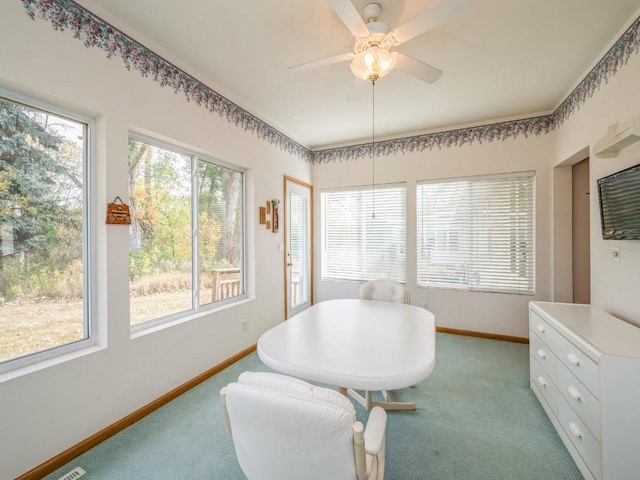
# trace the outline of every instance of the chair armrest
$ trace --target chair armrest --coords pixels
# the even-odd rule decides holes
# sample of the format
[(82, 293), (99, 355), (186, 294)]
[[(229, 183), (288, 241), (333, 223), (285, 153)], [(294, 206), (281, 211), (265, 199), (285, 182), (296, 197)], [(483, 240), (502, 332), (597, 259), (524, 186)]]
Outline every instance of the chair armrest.
[(232, 435), (231, 425), (227, 407), (226, 396), (226, 387), (223, 387), (220, 391), (221, 406), (222, 406), (226, 429), (230, 435), (231, 433)]
[(354, 457), (356, 469), (356, 475), (358, 480), (367, 480), (369, 476), (369, 473), (367, 469), (367, 463), (363, 431), (364, 431), (364, 427), (362, 423), (357, 420), (352, 426), (354, 437), (353, 436), (354, 446)]
[(376, 406), (370, 412), (367, 424), (364, 433), (365, 452), (375, 455), (380, 454), (384, 449), (386, 429), (387, 414), (383, 408)]

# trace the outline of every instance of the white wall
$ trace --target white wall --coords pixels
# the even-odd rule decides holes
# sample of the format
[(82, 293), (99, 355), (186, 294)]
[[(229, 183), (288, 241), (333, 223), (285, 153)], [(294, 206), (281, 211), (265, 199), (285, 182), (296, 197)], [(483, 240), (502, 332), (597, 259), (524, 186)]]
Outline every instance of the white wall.
[[(640, 163), (640, 142), (620, 152), (617, 158), (598, 158), (591, 149), (595, 143), (603, 137), (607, 129), (611, 124), (628, 120), (640, 114), (640, 55), (635, 54), (621, 70), (596, 92), (588, 102), (562, 126), (557, 135), (557, 141), (553, 160), (555, 165), (565, 165), (572, 162), (573, 153), (587, 147), (591, 150), (590, 159), (591, 263), (591, 304), (630, 322), (640, 326), (640, 241), (629, 240), (625, 241), (602, 240), (598, 206), (597, 179), (631, 166)], [(620, 263), (611, 262), (611, 246), (619, 246), (621, 252)]]
[[(375, 172), (376, 183), (407, 182), (407, 285), (411, 293), (411, 304), (425, 306), (435, 314), (437, 326), (523, 337), (528, 337), (527, 317), (528, 301), (533, 300), (548, 300), (550, 296), (551, 275), (550, 270), (550, 182), (550, 159), (552, 154), (553, 134), (497, 142), (469, 145), (457, 148), (427, 150), (416, 153), (377, 158)], [(421, 180), (460, 177), (521, 171), (536, 171), (536, 296), (453, 291), (443, 289), (416, 287), (416, 183)], [(322, 189), (371, 184), (371, 158), (357, 161), (329, 163), (313, 167), (316, 245), (316, 301), (339, 297), (358, 297), (360, 283), (322, 281), (320, 263), (321, 251), (320, 194)]]
[[(99, 346), (90, 353), (21, 375), (0, 375), (0, 478), (13, 478), (33, 468), (256, 342), (259, 334), (283, 320), (283, 254), (276, 250), (283, 233), (274, 234), (263, 228), (257, 228), (257, 206), (274, 197), (282, 197), (284, 174), (311, 183), (310, 166), (246, 132), (207, 110), (185, 101), (184, 96), (126, 69), (119, 59), (108, 59), (101, 49), (87, 48), (68, 31), (58, 33), (45, 19), (30, 20), (20, 1), (2, 2), (0, 12), (0, 86), (97, 118), (97, 160), (95, 210), (96, 218), (103, 219), (107, 203), (118, 195), (127, 198), (128, 131), (132, 129), (187, 146), (222, 160), (248, 169), (247, 227), (249, 252), (250, 300), (240, 305), (132, 338), (129, 327), (128, 264), (128, 231), (126, 227), (109, 226), (97, 221)], [(249, 323), (248, 333), (242, 333), (241, 322), (245, 318)]]
[[(376, 183), (407, 181), (407, 254), (408, 258), (407, 283), (413, 304), (427, 307), (435, 314), (437, 325), (447, 327), (507, 335), (528, 337), (527, 304), (529, 300), (572, 301), (571, 205), (571, 165), (589, 156), (590, 147), (603, 136), (607, 127), (614, 122), (627, 120), (640, 113), (640, 56), (637, 51), (614, 76), (601, 84), (595, 93), (554, 132), (543, 137), (520, 138), (488, 144), (479, 144), (376, 159)], [(417, 180), (517, 171), (536, 170), (536, 296), (523, 296), (417, 288), (415, 278), (416, 249), (415, 200), (415, 185)], [(591, 281), (591, 304), (640, 326), (640, 241), (605, 241), (601, 238), (596, 179), (640, 162), (640, 144), (621, 152), (617, 159), (600, 159), (591, 155), (590, 165)], [(339, 162), (313, 166), (313, 172), (316, 212), (316, 269), (317, 301), (338, 297), (358, 297), (359, 284), (322, 281), (320, 263), (321, 233), (319, 205), (320, 192), (324, 188), (371, 184), (371, 159), (349, 162)], [(621, 263), (611, 263), (610, 248), (615, 244), (621, 248)], [(605, 54), (607, 50), (594, 54), (594, 65)], [(612, 42), (625, 32), (624, 28)]]
[[(311, 171), (308, 165), (247, 133), (153, 82), (125, 69), (118, 59), (109, 60), (99, 48), (88, 49), (68, 32), (56, 32), (46, 20), (31, 21), (19, 1), (2, 3), (0, 19), (0, 86), (96, 117), (97, 123), (97, 185), (95, 212), (100, 219), (108, 200), (127, 193), (127, 133), (133, 129), (185, 145), (225, 161), (249, 169), (248, 210), (249, 268), (252, 299), (243, 304), (131, 339), (129, 327), (128, 272), (127, 258), (128, 238), (126, 228), (98, 224), (98, 300), (100, 345), (94, 352), (20, 376), (0, 377), (0, 478), (12, 478), (36, 466), (257, 341), (259, 334), (283, 319), (282, 256), (276, 249), (282, 237), (257, 227), (255, 206), (282, 193), (282, 179), (285, 174), (315, 185), (316, 302), (331, 298), (357, 296), (359, 285), (320, 282), (320, 232), (319, 195), (322, 188), (368, 184), (371, 178), (369, 160), (315, 166)], [(441, 326), (527, 337), (526, 310), (529, 299), (552, 300), (556, 288), (566, 294), (552, 259), (564, 256), (551, 247), (564, 242), (553, 238), (567, 218), (559, 218), (551, 202), (563, 189), (553, 170), (602, 136), (607, 125), (639, 113), (640, 57), (636, 56), (554, 134), (380, 158), (376, 162), (376, 182), (408, 182), (408, 277), (414, 305), (428, 304)], [(415, 184), (417, 180), (517, 171), (536, 170), (536, 297), (419, 289), (415, 286)], [(600, 238), (596, 195), (591, 195), (592, 303), (640, 324), (640, 242), (605, 242)], [(591, 159), (592, 193), (595, 179), (640, 161), (639, 146), (612, 160)], [(618, 264), (609, 263), (608, 248), (614, 243), (621, 245), (622, 261)], [(240, 322), (249, 319), (249, 331), (242, 334)]]

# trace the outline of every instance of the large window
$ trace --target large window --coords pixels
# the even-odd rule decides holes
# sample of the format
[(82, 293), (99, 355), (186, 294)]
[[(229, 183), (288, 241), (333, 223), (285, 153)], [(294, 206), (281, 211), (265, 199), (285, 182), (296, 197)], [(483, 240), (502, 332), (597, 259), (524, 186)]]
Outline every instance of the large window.
[(369, 187), (327, 190), (321, 192), (322, 216), (322, 280), (364, 281), (381, 278), (387, 278), (402, 282), (406, 282), (406, 186), (402, 185), (376, 185), (375, 188)]
[(31, 362), (87, 344), (90, 338), (88, 295), (88, 235), (87, 231), (88, 165), (87, 152), (89, 121), (49, 106), (27, 99), (15, 97), (7, 92), (0, 92), (10, 98), (0, 97), (0, 369)]
[(130, 304), (131, 324), (136, 325), (155, 320), (164, 319), (214, 303), (227, 302), (244, 295), (243, 246), (243, 221), (244, 175), (242, 171), (182, 149), (139, 136), (131, 136), (129, 143), (129, 203), (132, 209), (132, 222), (130, 228)]
[(534, 174), (528, 173), (426, 182), (419, 183), (417, 189), (417, 276), (417, 286), (524, 294), (534, 294)]

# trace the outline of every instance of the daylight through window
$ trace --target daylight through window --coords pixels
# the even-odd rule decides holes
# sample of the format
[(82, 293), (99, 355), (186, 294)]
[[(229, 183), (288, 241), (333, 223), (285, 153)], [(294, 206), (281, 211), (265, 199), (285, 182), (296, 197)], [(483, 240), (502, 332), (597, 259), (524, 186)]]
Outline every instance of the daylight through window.
[(417, 192), (417, 264), (418, 286), (447, 288), (480, 291), (528, 294), (534, 294), (534, 173), (528, 173), (418, 183)]
[(131, 324), (136, 325), (194, 310), (209, 304), (228, 301), (244, 295), (243, 246), (243, 204), (244, 174), (240, 171), (172, 146), (133, 135), (129, 142), (129, 203), (132, 210), (132, 223), (130, 227), (130, 302)]
[(34, 360), (58, 347), (77, 345), (89, 339), (87, 271), (86, 194), (88, 123), (49, 111), (0, 97), (0, 363), (30, 356)]
[(406, 282), (406, 186), (402, 185), (376, 185), (374, 190), (370, 187), (328, 190), (321, 191), (322, 219), (322, 279), (356, 281), (365, 281), (373, 279), (386, 278), (402, 282)]

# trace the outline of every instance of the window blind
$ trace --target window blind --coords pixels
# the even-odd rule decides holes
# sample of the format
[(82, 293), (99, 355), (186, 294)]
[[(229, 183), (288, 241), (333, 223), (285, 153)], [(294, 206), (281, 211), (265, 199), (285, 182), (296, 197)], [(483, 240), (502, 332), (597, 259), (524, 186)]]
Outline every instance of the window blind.
[(371, 187), (363, 187), (321, 191), (322, 241), (322, 279), (332, 280), (363, 281), (380, 278), (392, 279), (404, 283), (406, 279), (406, 186), (396, 184)]
[(505, 176), (477, 177), (469, 179), (420, 182), (417, 187), (417, 285), (425, 287), (436, 287), (480, 291), (525, 294), (534, 294), (534, 173), (527, 172)]

